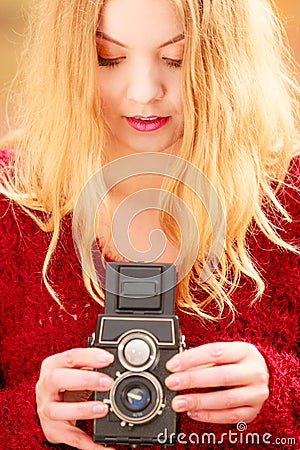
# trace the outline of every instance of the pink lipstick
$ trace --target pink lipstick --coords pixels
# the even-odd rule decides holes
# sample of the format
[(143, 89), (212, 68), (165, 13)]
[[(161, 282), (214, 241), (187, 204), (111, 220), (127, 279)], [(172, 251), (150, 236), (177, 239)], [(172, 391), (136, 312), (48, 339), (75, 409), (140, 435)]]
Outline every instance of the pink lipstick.
[(126, 119), (129, 125), (134, 129), (141, 132), (149, 132), (154, 131), (159, 129), (165, 125), (169, 119), (169, 117), (147, 116), (148, 117), (140, 116), (134, 116), (132, 117), (126, 117)]

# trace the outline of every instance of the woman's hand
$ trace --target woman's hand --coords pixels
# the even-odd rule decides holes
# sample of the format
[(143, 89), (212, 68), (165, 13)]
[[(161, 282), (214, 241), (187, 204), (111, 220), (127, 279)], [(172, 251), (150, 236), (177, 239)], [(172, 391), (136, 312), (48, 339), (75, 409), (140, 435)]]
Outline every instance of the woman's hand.
[[(221, 342), (206, 344), (180, 353), (169, 360), (166, 366), (171, 372), (175, 372), (166, 378), (165, 383), (169, 389), (179, 391), (194, 388), (211, 388), (211, 392), (195, 393), (176, 396), (173, 400), (172, 405), (173, 409), (178, 412), (186, 411), (190, 417), (198, 421), (214, 423), (237, 423), (242, 421), (248, 423), (254, 420), (269, 394), (268, 386), (269, 374), (264, 358), (253, 344), (242, 342)], [(214, 391), (214, 388), (221, 387), (226, 389)]]
[(79, 348), (50, 356), (43, 361), (41, 368), (40, 377), (36, 386), (36, 392), (37, 410), (44, 433), (48, 441), (52, 443), (63, 443), (79, 449), (90, 450), (109, 449), (93, 442), (91, 437), (75, 426), (77, 420), (97, 418), (102, 418), (108, 413), (108, 407), (103, 402), (95, 401), (86, 401), (90, 391), (106, 391), (110, 389), (113, 380), (105, 374), (94, 371), (91, 369), (107, 367), (113, 360), (113, 356), (104, 350), (93, 348)]

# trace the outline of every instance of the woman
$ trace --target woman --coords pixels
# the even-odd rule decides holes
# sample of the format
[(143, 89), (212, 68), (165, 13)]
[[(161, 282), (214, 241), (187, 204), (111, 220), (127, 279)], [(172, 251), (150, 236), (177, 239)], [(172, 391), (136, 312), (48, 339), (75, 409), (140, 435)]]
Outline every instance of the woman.
[[(176, 308), (188, 350), (167, 361), (166, 387), (182, 393), (174, 398), (171, 406), (181, 416), (181, 429), (187, 437), (178, 436), (176, 448), (210, 443), (210, 448), (229, 448), (233, 443), (242, 448), (249, 432), (254, 444), (266, 446), (278, 439), (296, 439), (295, 394), (299, 383), (296, 378), (296, 302), (299, 291), (297, 201), (298, 160), (296, 156), (298, 99), (299, 92), (293, 79), (280, 23), (267, 0), (106, 0), (53, 1), (38, 1), (20, 75), (22, 96), (19, 131), (4, 143), (2, 155), (1, 242), (1, 360), (3, 376), (1, 395), (3, 415), (1, 431), (4, 448), (58, 448), (50, 444), (65, 444), (81, 449), (99, 449), (85, 423), (75, 421), (106, 417), (109, 408), (103, 402), (87, 401), (89, 391), (109, 391), (113, 378), (91, 369), (101, 369), (112, 363), (112, 355), (104, 350), (85, 347), (86, 337), (94, 331), (96, 318), (103, 307), (103, 287), (97, 280), (91, 256), (92, 238), (87, 235), (89, 206), (80, 211), (76, 248), (83, 267), (78, 262), (72, 240), (72, 216), (82, 191), (93, 174), (108, 163), (108, 178), (116, 179), (97, 213), (94, 232), (104, 260), (139, 260), (140, 253), (148, 251), (150, 230), (157, 229), (166, 236), (163, 248), (157, 234), (151, 242), (153, 250), (160, 250), (149, 262), (179, 262), (180, 270), (194, 250), (196, 234), (201, 238), (190, 270), (178, 273)], [(222, 205), (226, 227), (222, 250), (208, 275), (204, 271), (214, 225), (198, 197), (173, 176), (163, 176), (165, 168), (132, 177), (113, 172), (114, 162), (122, 159), (121, 172), (132, 161), (138, 162), (140, 155), (154, 155), (159, 165), (163, 154), (192, 164), (209, 181)], [(122, 219), (111, 229), (113, 214), (139, 190), (152, 194), (153, 189), (164, 193), (167, 204), (162, 211), (153, 206), (144, 210), (138, 202), (134, 204), (141, 213), (132, 215), (125, 234)], [(175, 193), (193, 213), (197, 228), (190, 230), (188, 220), (178, 224), (171, 214)], [(179, 164), (174, 170), (181, 174), (183, 167)], [(132, 248), (126, 247), (128, 237)], [(35, 415), (35, 385), (37, 410)]]

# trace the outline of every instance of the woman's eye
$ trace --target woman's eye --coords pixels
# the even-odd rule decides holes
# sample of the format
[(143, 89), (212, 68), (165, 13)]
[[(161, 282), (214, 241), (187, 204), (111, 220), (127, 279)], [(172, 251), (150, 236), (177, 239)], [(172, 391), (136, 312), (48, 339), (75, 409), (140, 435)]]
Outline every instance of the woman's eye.
[(167, 65), (172, 68), (180, 68), (182, 65), (182, 59), (175, 59), (163, 58)]
[(104, 58), (99, 55), (98, 56), (98, 60), (99, 66), (112, 67), (116, 66), (123, 60), (119, 58), (107, 59), (109, 58)]
[[(100, 55), (98, 55), (98, 60), (99, 66), (110, 67), (114, 67), (120, 64), (124, 58), (104, 58)], [(180, 68), (182, 65), (182, 59), (178, 59), (163, 58), (163, 59), (167, 65), (168, 66), (172, 68)]]

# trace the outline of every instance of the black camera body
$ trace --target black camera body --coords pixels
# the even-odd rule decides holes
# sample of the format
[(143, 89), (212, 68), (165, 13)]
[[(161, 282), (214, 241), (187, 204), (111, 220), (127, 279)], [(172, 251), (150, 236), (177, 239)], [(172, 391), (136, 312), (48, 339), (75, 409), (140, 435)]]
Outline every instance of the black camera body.
[(171, 408), (172, 398), (178, 393), (168, 390), (164, 382), (168, 374), (165, 364), (175, 354), (182, 350), (183, 342), (178, 323), (178, 318), (174, 315), (175, 265), (170, 264), (123, 263), (115, 262), (106, 264), (105, 307), (104, 314), (99, 314), (95, 333), (88, 344), (105, 349), (114, 355), (114, 361), (109, 367), (98, 370), (111, 376), (115, 380), (109, 392), (94, 392), (94, 400), (106, 402), (109, 406), (109, 412), (106, 417), (94, 420), (93, 437), (95, 442), (113, 445), (123, 444), (129, 447), (139, 447), (159, 444), (159, 437), (163, 433), (168, 443), (174, 443), (177, 435), (178, 416)]

